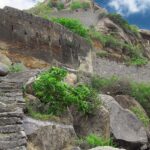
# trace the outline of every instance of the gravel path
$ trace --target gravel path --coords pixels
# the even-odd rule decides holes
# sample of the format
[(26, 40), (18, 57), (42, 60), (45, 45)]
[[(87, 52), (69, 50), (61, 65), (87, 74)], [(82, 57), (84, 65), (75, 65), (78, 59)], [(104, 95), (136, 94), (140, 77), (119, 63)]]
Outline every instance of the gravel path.
[(147, 83), (148, 81), (150, 84), (150, 63), (145, 66), (141, 67), (129, 66), (128, 68), (126, 65), (112, 61), (111, 61), (104, 59), (97, 59), (99, 58), (95, 59), (94, 60), (93, 64), (94, 68), (94, 73), (97, 74), (101, 75), (103, 77), (109, 77), (114, 75), (119, 77), (122, 78), (128, 78), (137, 82), (143, 82)]

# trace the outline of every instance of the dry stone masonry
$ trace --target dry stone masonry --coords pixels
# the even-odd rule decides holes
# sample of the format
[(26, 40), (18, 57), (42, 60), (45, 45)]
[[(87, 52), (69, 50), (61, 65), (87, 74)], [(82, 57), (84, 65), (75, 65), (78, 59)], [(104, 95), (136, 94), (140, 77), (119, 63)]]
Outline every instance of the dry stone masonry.
[(7, 49), (13, 52), (17, 53), (17, 52), (26, 56), (30, 56), (41, 59), (47, 62), (51, 63), (54, 59), (64, 64), (71, 65), (69, 66), (77, 67), (79, 66), (81, 61), (86, 59), (85, 58), (91, 50), (91, 46), (90, 45), (86, 40), (71, 32), (64, 27), (58, 24), (56, 24), (50, 21), (40, 18), (19, 10), (13, 8), (7, 7), (3, 8), (5, 9), (0, 9), (0, 42), (6, 43), (4, 44), (7, 45)]

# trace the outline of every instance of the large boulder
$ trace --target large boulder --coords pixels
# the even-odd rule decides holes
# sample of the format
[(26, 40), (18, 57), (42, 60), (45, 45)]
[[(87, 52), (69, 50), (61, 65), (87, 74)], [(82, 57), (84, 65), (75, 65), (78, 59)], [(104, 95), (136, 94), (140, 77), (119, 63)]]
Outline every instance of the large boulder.
[(26, 117), (23, 122), (24, 122), (24, 126), (25, 132), (28, 138), (28, 150), (51, 150), (59, 150), (63, 149), (68, 145), (73, 145), (75, 140), (76, 140), (76, 135), (73, 126), (71, 125), (58, 124), (53, 122), (47, 121), (41, 121)]
[(0, 62), (0, 76), (6, 76), (9, 72), (9, 67), (6, 65)]
[(94, 113), (87, 116), (86, 116), (81, 113), (77, 112), (75, 114), (75, 110), (72, 114), (73, 114), (73, 118), (74, 120), (73, 122), (75, 130), (78, 136), (86, 136), (90, 134), (94, 134), (105, 137), (105, 138), (109, 138), (110, 136), (110, 121), (109, 114), (108, 110), (104, 107), (102, 105), (102, 107), (96, 110), (95, 111)]
[(108, 95), (100, 95), (102, 101), (110, 113), (110, 123), (111, 131), (118, 144), (122, 145), (126, 148), (130, 150), (133, 150), (138, 149), (143, 145), (148, 142), (147, 134), (145, 129), (143, 126), (143, 125), (134, 114), (130, 111), (121, 107), (115, 100), (114, 98)]
[(126, 150), (124, 149), (117, 148), (106, 146), (102, 146), (104, 147), (97, 147), (89, 150)]
[(122, 107), (125, 109), (133, 110), (131, 109), (134, 108), (134, 107), (140, 109), (138, 110), (142, 110), (140, 111), (144, 113), (143, 114), (147, 115), (143, 107), (132, 97), (128, 95), (119, 95), (115, 96), (115, 99), (121, 106)]

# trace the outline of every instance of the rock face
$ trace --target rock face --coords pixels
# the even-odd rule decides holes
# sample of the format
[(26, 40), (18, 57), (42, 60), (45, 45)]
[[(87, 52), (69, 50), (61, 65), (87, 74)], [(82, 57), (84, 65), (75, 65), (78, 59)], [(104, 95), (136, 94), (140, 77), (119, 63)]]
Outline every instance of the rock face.
[(40, 150), (50, 150), (48, 149), (55, 150), (60, 150), (64, 148), (68, 145), (69, 145), (73, 144), (76, 138), (76, 133), (75, 135), (74, 129), (72, 125), (69, 125), (57, 124), (53, 122), (39, 121), (29, 118), (25, 118), (24, 121), (24, 125), (25, 131), (28, 137), (28, 150), (33, 150), (31, 149)]
[(77, 135), (82, 136), (86, 136), (90, 134), (94, 134), (108, 138), (110, 137), (110, 123), (109, 114), (108, 110), (104, 107), (99, 108), (101, 109), (95, 111), (94, 114), (90, 115), (87, 117), (86, 117), (81, 114), (77, 113), (73, 114), (74, 121), (73, 125), (74, 123), (75, 132), (76, 130)]
[(97, 147), (89, 150), (124, 150), (126, 149), (113, 148), (114, 147), (105, 146), (103, 147)]
[(0, 52), (0, 62), (8, 66), (11, 66), (12, 63), (9, 58)]
[(121, 142), (121, 145), (127, 146), (129, 150), (133, 150), (141, 148), (140, 147), (140, 145), (142, 145), (148, 142), (147, 135), (145, 130), (142, 124), (136, 117), (133, 113), (127, 110), (122, 108), (115, 100), (113, 97), (106, 95), (100, 95), (101, 99), (107, 108), (110, 112), (110, 123), (111, 131), (116, 140)]
[(96, 27), (96, 30), (101, 32), (105, 34), (109, 34), (111, 32), (115, 32), (115, 34), (119, 37), (121, 37), (119, 38), (127, 42), (130, 42), (130, 40), (128, 36), (123, 30), (123, 29), (116, 24), (111, 20), (108, 18), (102, 18), (104, 19), (100, 19)]
[(4, 76), (8, 74), (9, 70), (9, 68), (11, 65), (12, 64), (9, 58), (4, 55), (5, 54), (0, 53), (0, 76)]
[(31, 56), (41, 59), (49, 63), (50, 63), (55, 59), (61, 63), (75, 67), (79, 66), (81, 61), (84, 60), (90, 51), (91, 50), (91, 46), (82, 38), (71, 32), (64, 27), (60, 25), (41, 18), (40, 17), (36, 17), (32, 15), (19, 10), (8, 7), (3, 8), (5, 9), (0, 9), (0, 41), (4, 41), (7, 46), (7, 49), (13, 52), (19, 53), (24, 55)]
[(150, 31), (148, 30), (140, 30), (140, 33), (143, 39), (143, 41), (142, 41), (145, 48), (145, 51), (144, 52), (146, 56), (150, 59)]

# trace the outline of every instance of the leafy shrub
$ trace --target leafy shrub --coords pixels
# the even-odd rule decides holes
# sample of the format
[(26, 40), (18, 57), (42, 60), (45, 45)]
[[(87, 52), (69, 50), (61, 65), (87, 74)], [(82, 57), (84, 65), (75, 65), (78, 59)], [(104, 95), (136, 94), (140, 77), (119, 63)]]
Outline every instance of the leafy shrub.
[(79, 111), (80, 111), (86, 114), (86, 113), (90, 113), (93, 109), (97, 107), (97, 105), (99, 102), (97, 98), (97, 94), (91, 89), (85, 85), (81, 84), (77, 85), (76, 87), (72, 87), (63, 82), (65, 75), (66, 77), (67, 72), (66, 70), (54, 67), (48, 71), (40, 75), (36, 81), (33, 86), (35, 93), (35, 94), (40, 100), (43, 103), (50, 106), (48, 110), (47, 114), (51, 114), (58, 115), (65, 111), (70, 105), (73, 105), (77, 107)]
[(77, 19), (63, 18), (53, 18), (52, 21), (60, 24), (71, 30), (73, 32), (85, 38), (88, 38), (88, 29), (81, 24), (80, 21), (76, 20)]
[(92, 147), (103, 146), (113, 146), (114, 147), (115, 146), (112, 140), (113, 139), (106, 139), (102, 137), (98, 136), (94, 134), (92, 134), (88, 135), (85, 139), (85, 140), (88, 144), (89, 146), (90, 144), (90, 148), (91, 147), (94, 148)]
[(75, 2), (72, 2), (71, 6), (70, 6), (72, 10), (81, 9), (86, 9), (90, 7), (90, 4), (87, 2), (73, 1)]
[(150, 124), (150, 119), (145, 115), (143, 111), (142, 111), (137, 107), (132, 107), (131, 109), (132, 111), (137, 117), (144, 125), (146, 127), (148, 127)]

